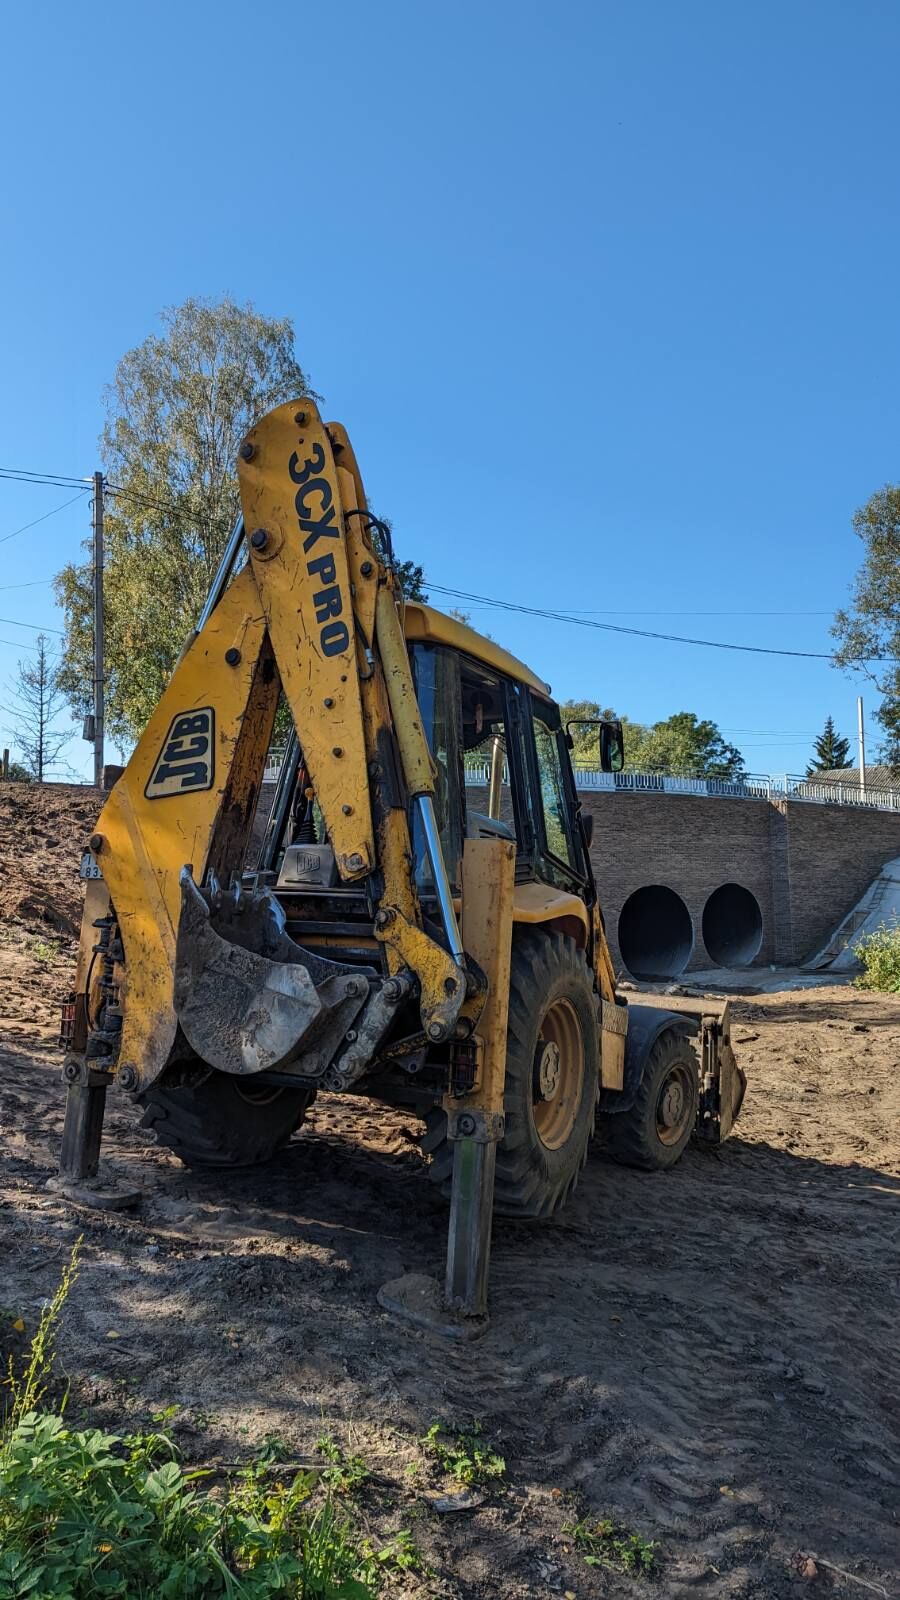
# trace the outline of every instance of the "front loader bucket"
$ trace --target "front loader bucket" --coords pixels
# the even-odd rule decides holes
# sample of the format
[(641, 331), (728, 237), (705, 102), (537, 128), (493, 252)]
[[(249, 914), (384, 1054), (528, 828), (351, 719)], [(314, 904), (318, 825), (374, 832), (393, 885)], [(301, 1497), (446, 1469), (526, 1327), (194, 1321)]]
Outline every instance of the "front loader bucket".
[[(283, 916), (276, 900), (265, 892), (246, 898), (238, 891), (223, 897), (217, 887), (205, 893), (196, 887), (189, 867), (181, 872), (182, 906), (176, 949), (174, 1005), (184, 1036), (203, 1061), (220, 1071), (241, 1076), (285, 1068), (302, 1054), (304, 1047), (331, 1030), (334, 1019), (345, 1029), (368, 997), (367, 971), (321, 960), (295, 945), (283, 931)], [(223, 937), (213, 926), (212, 915), (225, 899), (224, 911), (217, 919), (231, 937)], [(312, 1051), (316, 1066), (321, 1052)]]

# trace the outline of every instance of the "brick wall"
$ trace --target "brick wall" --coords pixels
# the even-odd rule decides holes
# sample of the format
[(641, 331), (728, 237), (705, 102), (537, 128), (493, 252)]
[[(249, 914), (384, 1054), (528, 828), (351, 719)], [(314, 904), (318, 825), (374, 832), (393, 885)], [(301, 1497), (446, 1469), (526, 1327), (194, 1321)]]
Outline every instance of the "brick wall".
[[(737, 883), (754, 894), (762, 913), (763, 939), (756, 964), (802, 962), (823, 944), (838, 921), (852, 908), (886, 861), (900, 855), (900, 814), (807, 803), (772, 802), (633, 792), (601, 793), (580, 792), (583, 805), (595, 817), (592, 857), (614, 962), (623, 971), (617, 935), (620, 912), (630, 894), (647, 884), (662, 884), (679, 894), (691, 915), (695, 943), (688, 971), (714, 965), (702, 941), (702, 913), (709, 895), (724, 883)], [(255, 844), (260, 844), (273, 790), (266, 785), (255, 829)], [(487, 810), (487, 790), (468, 790), (468, 803), (472, 809)]]
[(709, 894), (723, 883), (738, 883), (755, 894), (763, 917), (763, 940), (756, 964), (802, 962), (823, 944), (838, 921), (853, 907), (886, 861), (900, 854), (900, 813), (804, 803), (754, 801), (626, 792), (593, 795), (582, 791), (582, 802), (595, 817), (592, 856), (614, 961), (622, 968), (617, 936), (619, 914), (630, 893), (646, 884), (666, 884), (682, 897), (692, 918), (695, 948), (688, 969), (713, 965), (702, 940), (702, 912)]
[(737, 882), (756, 896), (763, 917), (763, 941), (758, 960), (774, 961), (772, 889), (769, 856), (769, 805), (765, 802), (632, 792), (580, 794), (585, 808), (595, 815), (592, 857), (614, 962), (622, 967), (617, 935), (619, 914), (630, 893), (647, 884), (665, 885), (680, 895), (689, 910), (694, 932), (694, 950), (689, 966), (697, 968), (712, 965), (702, 940), (702, 911), (710, 894), (724, 883)]
[(900, 813), (835, 806), (791, 802), (786, 803), (791, 910), (795, 959), (801, 961), (817, 952), (841, 917), (850, 911), (887, 861), (900, 856)]

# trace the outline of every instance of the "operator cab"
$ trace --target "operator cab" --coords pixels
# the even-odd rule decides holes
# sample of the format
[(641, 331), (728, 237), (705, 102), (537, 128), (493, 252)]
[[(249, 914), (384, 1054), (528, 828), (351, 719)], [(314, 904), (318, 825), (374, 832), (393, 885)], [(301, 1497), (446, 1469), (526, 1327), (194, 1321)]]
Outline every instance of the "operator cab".
[[(414, 641), (411, 648), (413, 675), (426, 735), (437, 769), (435, 805), (444, 857), (451, 883), (458, 889), (464, 838), (491, 836), (514, 840), (517, 847), (517, 881), (539, 880), (583, 895), (594, 886), (578, 818), (578, 802), (558, 706), (530, 686), (491, 668), (451, 646)], [(427, 899), (431, 875), (422, 837), (413, 830), (419, 890)]]

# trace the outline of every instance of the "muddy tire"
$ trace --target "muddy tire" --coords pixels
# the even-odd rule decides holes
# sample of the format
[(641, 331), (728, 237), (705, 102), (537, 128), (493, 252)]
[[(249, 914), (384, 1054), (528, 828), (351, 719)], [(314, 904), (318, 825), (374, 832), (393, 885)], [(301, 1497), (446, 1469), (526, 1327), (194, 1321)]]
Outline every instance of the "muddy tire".
[(283, 1088), (243, 1083), (232, 1075), (212, 1072), (202, 1083), (190, 1086), (155, 1086), (141, 1098), (144, 1109), (141, 1126), (153, 1131), (157, 1143), (171, 1149), (188, 1167), (222, 1168), (251, 1167), (271, 1159), (302, 1123), (316, 1090)]
[[(494, 1209), (496, 1214), (522, 1218), (549, 1217), (567, 1202), (584, 1164), (593, 1128), (598, 1089), (599, 1040), (597, 996), (584, 956), (572, 940), (553, 932), (530, 932), (514, 935), (504, 1102), (505, 1135), (497, 1150)], [(430, 1161), (429, 1176), (448, 1195), (450, 1191), (453, 1155), (442, 1108), (428, 1111), (422, 1147)]]
[(675, 1165), (689, 1142), (695, 1125), (699, 1098), (699, 1078), (696, 1054), (690, 1041), (681, 1034), (666, 1032), (652, 1046), (635, 1102), (629, 1111), (604, 1118), (607, 1152), (618, 1162), (646, 1170), (665, 1170)]

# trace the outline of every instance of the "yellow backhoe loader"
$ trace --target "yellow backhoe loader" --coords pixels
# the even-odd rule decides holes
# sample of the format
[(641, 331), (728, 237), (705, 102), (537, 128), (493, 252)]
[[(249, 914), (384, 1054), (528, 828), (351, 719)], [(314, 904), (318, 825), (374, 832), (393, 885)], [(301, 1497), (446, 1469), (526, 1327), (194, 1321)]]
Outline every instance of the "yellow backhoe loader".
[[(292, 1136), (319, 1089), (407, 1106), (421, 1115), (431, 1178), (451, 1197), (444, 1307), (473, 1319), (485, 1317), (491, 1216), (548, 1217), (568, 1200), (598, 1125), (614, 1157), (651, 1168), (673, 1165), (692, 1135), (713, 1142), (728, 1134), (745, 1085), (730, 1046), (727, 1004), (630, 1002), (618, 995), (590, 861), (590, 819), (579, 810), (566, 732), (546, 684), (494, 642), (423, 604), (404, 601), (394, 573), (389, 531), (370, 514), (348, 434), (306, 399), (274, 409), (245, 437), (238, 458), (242, 511), (198, 624), (130, 761), (109, 795), (81, 864), (87, 892), (74, 997), (64, 1011), (66, 1110), (60, 1180), (84, 1195), (96, 1181), (106, 1092), (112, 1083), (142, 1104), (145, 1124), (185, 1162), (227, 1168), (266, 1160)], [(293, 725), (261, 843), (253, 829), (281, 696)], [(621, 728), (605, 723), (598, 734), (605, 769), (621, 766)]]

